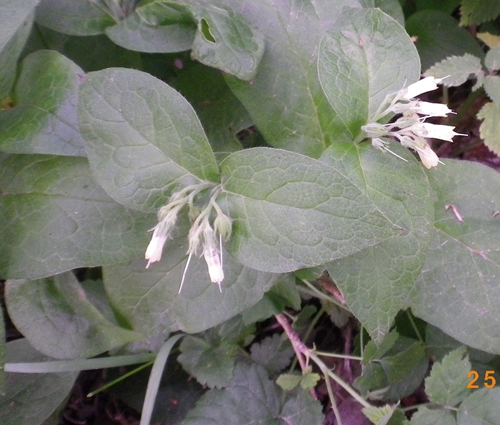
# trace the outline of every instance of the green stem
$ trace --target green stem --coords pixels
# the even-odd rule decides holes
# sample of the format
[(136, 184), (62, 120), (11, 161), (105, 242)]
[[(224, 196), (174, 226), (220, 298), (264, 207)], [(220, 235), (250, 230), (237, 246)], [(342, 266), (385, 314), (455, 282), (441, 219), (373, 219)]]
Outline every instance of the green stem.
[(332, 353), (317, 351), (315, 351), (316, 354), (322, 356), (338, 358), (345, 359), (360, 361), (364, 360), (363, 359), (362, 357), (357, 356), (347, 355)]
[(412, 326), (418, 338), (422, 344), (425, 344), (425, 342), (420, 333), (416, 325), (412, 315), (408, 309), (406, 312)]

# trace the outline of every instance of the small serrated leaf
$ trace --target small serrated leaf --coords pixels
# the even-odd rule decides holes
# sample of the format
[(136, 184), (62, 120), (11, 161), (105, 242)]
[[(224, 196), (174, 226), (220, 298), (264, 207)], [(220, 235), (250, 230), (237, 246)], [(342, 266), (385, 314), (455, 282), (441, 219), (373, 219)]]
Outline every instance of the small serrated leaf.
[(284, 390), (286, 391), (290, 391), (297, 387), (301, 382), (302, 375), (284, 374), (283, 374), (278, 377), (276, 381), (279, 386)]
[(484, 120), (480, 126), (480, 135), (486, 145), (490, 150), (500, 156), (500, 139), (498, 136), (500, 133), (500, 103), (492, 102), (487, 102), (476, 115), (478, 119)]
[(460, 9), (461, 15), (460, 25), (463, 26), (476, 25), (495, 19), (500, 13), (500, 2), (497, 0), (490, 1), (478, 0), (462, 0)]
[(484, 43), (491, 49), (500, 46), (500, 36), (486, 32), (484, 33), (477, 33), (476, 36), (479, 39)]
[(496, 104), (500, 104), (500, 77), (491, 75), (489, 75), (485, 77), (484, 84), (484, 88), (487, 94)]
[(316, 373), (308, 372), (302, 376), (300, 381), (300, 385), (303, 390), (308, 391), (314, 388), (320, 380), (321, 379), (320, 375)]
[(180, 348), (182, 353), (178, 358), (178, 360), (189, 374), (193, 375), (200, 384), (207, 385), (211, 388), (221, 388), (227, 385), (231, 379), (233, 374), (234, 362), (239, 348), (234, 344), (223, 341), (219, 341), (218, 345), (212, 345), (201, 339), (187, 336), (183, 339)]
[(457, 425), (457, 421), (451, 412), (443, 409), (435, 409), (431, 410), (424, 406), (419, 408), (417, 412), (412, 415), (411, 421), (411, 425)]
[(488, 69), (492, 71), (500, 69), (500, 46), (496, 46), (496, 47), (491, 48), (487, 53), (485, 57), (485, 65)]
[(397, 410), (397, 405), (389, 406), (391, 405), (384, 405), (386, 406), (378, 407), (372, 406), (363, 408), (362, 410), (365, 415), (373, 424), (378, 425), (404, 425), (408, 423), (408, 422), (404, 414), (401, 410)]
[(258, 364), (264, 367), (268, 372), (271, 375), (279, 372), (289, 365), (294, 353), (293, 349), (288, 339), (284, 340), (278, 334), (274, 334), (272, 337), (266, 337), (261, 342), (253, 344), (250, 349), (252, 359)]
[(444, 357), (442, 361), (433, 365), (429, 376), (425, 381), (426, 392), (431, 402), (443, 405), (449, 407), (454, 407), (464, 399), (471, 391), (466, 387), (469, 381), (468, 374), (471, 369), (471, 365), (465, 347), (461, 347), (451, 352)]
[(433, 76), (437, 78), (444, 78), (442, 84), (446, 86), (458, 86), (466, 82), (471, 76), (474, 77), (482, 73), (481, 62), (479, 58), (467, 53), (462, 56), (451, 56), (436, 64), (425, 71), (424, 76)]
[(458, 411), (457, 418), (458, 425), (484, 425), (497, 424), (500, 417), (500, 387), (494, 388), (482, 388), (474, 392), (466, 398), (461, 404)]

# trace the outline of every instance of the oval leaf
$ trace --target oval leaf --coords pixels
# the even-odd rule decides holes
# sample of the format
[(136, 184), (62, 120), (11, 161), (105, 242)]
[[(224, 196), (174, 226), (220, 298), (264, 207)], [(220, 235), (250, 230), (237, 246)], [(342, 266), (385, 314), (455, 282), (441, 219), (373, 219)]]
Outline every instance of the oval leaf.
[(500, 177), (498, 173), (487, 167), (478, 163), (447, 160), (444, 165), (427, 172), (430, 182), (436, 193), (435, 209), (434, 236), (421, 274), (410, 295), (408, 304), (412, 309), (415, 315), (439, 328), (454, 338), (467, 345), (492, 353), (500, 354), (500, 296), (498, 285), (500, 273), (500, 250), (498, 242), (500, 238), (500, 196), (498, 190), (500, 186)]
[(370, 121), (387, 94), (397, 91), (405, 86), (418, 81), (420, 74), (420, 60), (416, 49), (403, 27), (395, 20), (378, 9), (345, 9), (337, 21), (335, 29), (326, 33), (320, 44), (318, 60), (318, 72), (321, 85), (331, 105), (355, 138), (361, 132), (360, 127)]
[(266, 148), (253, 148), (231, 154), (221, 164), (223, 194), (222, 201), (227, 203), (228, 214), (233, 220), (233, 235), (227, 247), (241, 263), (259, 270), (282, 273), (319, 265), (354, 253), (366, 247), (375, 245), (401, 231), (400, 227), (385, 217), (351, 180), (326, 164), (308, 157), (288, 151)]
[(360, 187), (364, 188), (366, 194), (384, 214), (400, 226), (403, 231), (375, 246), (328, 264), (327, 268), (331, 277), (342, 292), (351, 311), (367, 330), (376, 344), (380, 344), (388, 332), (396, 315), (406, 302), (409, 293), (425, 261), (433, 230), (434, 207), (432, 200), (433, 193), (422, 167), (408, 150), (395, 143), (391, 144), (390, 149), (409, 162), (405, 162), (394, 156), (375, 149), (369, 144), (356, 145), (352, 143), (336, 143), (329, 147), (320, 160), (346, 175)]
[(144, 211), (152, 212), (166, 203), (172, 190), (205, 180), (218, 182), (218, 166), (202, 127), (191, 105), (176, 91), (161, 81), (144, 72), (128, 69), (107, 69), (89, 74), (81, 88), (79, 112), (80, 128), (87, 145), (87, 151), (91, 168), (97, 180), (112, 198), (121, 204)]
[(0, 214), (1, 219), (0, 238), (3, 242), (0, 251), (0, 277), (15, 279), (37, 279), (79, 267), (92, 267), (123, 262), (141, 255), (148, 240), (147, 230), (154, 225), (154, 218), (125, 208), (114, 201), (94, 181), (86, 159), (74, 157), (53, 157), (45, 155), (13, 155), (1, 161), (0, 170)]
[(7, 281), (6, 288), (6, 299), (9, 315), (17, 328), (37, 350), (51, 357), (61, 359), (70, 359), (92, 357), (107, 351), (127, 344), (142, 338), (141, 334), (124, 329), (108, 321), (89, 301), (84, 291), (72, 273), (68, 272), (49, 279), (29, 281)]
[(79, 84), (84, 74), (83, 70), (64, 56), (54, 51), (47, 50), (34, 53), (25, 58), (21, 67), (21, 72), (16, 84), (15, 95), (15, 107), (4, 111), (0, 111), (0, 147), (4, 152), (15, 153), (33, 153), (80, 156), (86, 156), (83, 140), (77, 128), (77, 114), (76, 109)]

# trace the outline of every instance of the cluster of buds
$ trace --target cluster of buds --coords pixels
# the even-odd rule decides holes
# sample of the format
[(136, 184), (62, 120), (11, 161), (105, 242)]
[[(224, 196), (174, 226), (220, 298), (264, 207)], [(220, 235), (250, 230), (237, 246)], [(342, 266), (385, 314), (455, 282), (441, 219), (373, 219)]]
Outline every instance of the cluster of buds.
[[(387, 148), (389, 142), (382, 137), (395, 138), (405, 147), (415, 150), (418, 154), (424, 166), (429, 169), (436, 166), (441, 162), (426, 140), (426, 138), (433, 138), (452, 142), (453, 137), (460, 134), (455, 132), (452, 126), (427, 123), (424, 121), (430, 117), (445, 117), (452, 112), (446, 105), (420, 101), (414, 98), (423, 93), (436, 89), (442, 80), (431, 77), (427, 77), (411, 85), (387, 96), (368, 124), (362, 127), (365, 136), (372, 139), (372, 145), (380, 150), (387, 151), (403, 159)], [(396, 121), (381, 125), (378, 121), (390, 116), (402, 114)]]
[[(158, 213), (158, 224), (152, 229), (153, 235), (145, 253), (145, 258), (148, 262), (146, 268), (152, 263), (160, 261), (164, 244), (169, 239), (177, 221), (179, 212), (185, 207), (189, 207), (188, 214), (191, 220), (191, 226), (188, 237), (189, 241), (188, 258), (182, 277), (179, 294), (181, 290), (192, 255), (203, 256), (207, 264), (211, 282), (217, 283), (220, 289), (224, 278), (222, 252), (222, 240), (226, 241), (231, 237), (232, 223), (230, 218), (222, 212), (216, 200), (221, 190), (219, 185), (215, 187), (209, 182), (187, 187), (175, 193), (171, 196), (168, 204), (160, 209)], [(202, 210), (195, 206), (195, 196), (211, 188), (208, 203)], [(210, 219), (214, 216), (213, 225)]]

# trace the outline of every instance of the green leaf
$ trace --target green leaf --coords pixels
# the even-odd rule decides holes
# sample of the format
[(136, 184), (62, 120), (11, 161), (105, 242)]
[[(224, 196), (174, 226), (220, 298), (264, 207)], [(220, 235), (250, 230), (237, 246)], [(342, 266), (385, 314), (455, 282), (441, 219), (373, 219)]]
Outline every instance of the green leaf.
[(154, 223), (154, 218), (124, 208), (112, 200), (94, 181), (86, 159), (74, 157), (53, 157), (46, 155), (12, 155), (4, 158), (0, 167), (0, 215), (1, 219), (0, 238), (3, 242), (0, 252), (0, 277), (15, 279), (35, 279), (49, 276), (78, 267), (92, 267), (126, 261), (143, 253), (148, 241), (147, 231)]
[(419, 53), (422, 64), (422, 71), (426, 70), (435, 64), (451, 56), (461, 56), (467, 53), (480, 58), (484, 58), (484, 53), (478, 42), (466, 28), (459, 28), (457, 20), (452, 17), (447, 13), (435, 10), (423, 10), (412, 15), (406, 22), (406, 29), (409, 35), (416, 38), (415, 45)]
[(457, 425), (491, 425), (498, 423), (498, 419), (500, 416), (500, 388), (491, 388), (493, 389), (484, 388), (477, 390), (466, 398), (459, 407), (457, 418)]
[[(12, 425), (42, 425), (68, 396), (78, 374), (77, 372), (68, 372), (64, 373), (32, 374), (7, 373), (7, 379), (6, 396), (0, 396), (0, 423)], [(41, 362), (49, 359), (34, 350), (25, 338), (7, 343), (7, 362)]]
[(324, 419), (321, 410), (321, 406), (317, 401), (313, 401), (304, 391), (299, 391), (287, 398), (282, 406), (280, 402), (281, 390), (270, 380), (262, 367), (255, 365), (248, 365), (240, 363), (235, 368), (233, 379), (225, 390), (211, 390), (201, 397), (195, 408), (188, 413), (181, 425), (204, 425), (208, 423), (249, 425), (257, 423), (261, 425), (301, 425), (320, 424)]
[(495, 19), (500, 13), (500, 1), (496, 0), (485, 2), (481, 0), (462, 0), (460, 9), (461, 15), (460, 25), (462, 26), (475, 25)]
[(446, 86), (458, 86), (466, 82), (471, 76), (473, 78), (482, 73), (482, 70), (480, 58), (469, 54), (465, 54), (462, 56), (452, 56), (445, 59), (426, 70), (424, 76), (433, 76), (437, 78), (444, 78), (442, 84)]
[(205, 260), (192, 256), (182, 291), (178, 294), (183, 272), (186, 265), (187, 240), (186, 235), (188, 231), (186, 223), (181, 224), (172, 240), (167, 241), (164, 250), (166, 254), (161, 262), (146, 270), (144, 260), (138, 260), (126, 264), (103, 268), (104, 283), (114, 309), (126, 320), (130, 323), (133, 329), (150, 338), (152, 346), (171, 331), (180, 330), (190, 333), (200, 332), (217, 325), (237, 315), (257, 303), (276, 281), (276, 276), (244, 267), (233, 259), (229, 253), (223, 251), (225, 278), (220, 292), (218, 286), (210, 282)]
[(153, 212), (166, 203), (171, 192), (179, 187), (197, 183), (203, 180), (218, 182), (218, 166), (202, 127), (193, 109), (181, 95), (166, 84), (146, 73), (127, 69), (109, 69), (88, 74), (81, 88), (79, 112), (80, 128), (87, 145), (87, 151), (91, 168), (97, 180), (116, 201), (132, 208)]
[(233, 234), (227, 245), (237, 260), (250, 267), (269, 272), (286, 272), (322, 264), (351, 254), (369, 246), (375, 245), (398, 232), (400, 228), (381, 214), (355, 184), (336, 170), (321, 162), (305, 156), (287, 151), (267, 148), (253, 148), (231, 154), (221, 164), (223, 194), (219, 198), (221, 204), (227, 203), (228, 215), (233, 218)]
[(47, 50), (34, 53), (25, 58), (21, 66), (21, 71), (15, 87), (14, 98), (15, 107), (4, 111), (0, 111), (0, 149), (5, 152), (14, 153), (34, 153), (79, 156), (86, 156), (83, 141), (77, 127), (77, 111), (78, 89), (80, 81), (84, 74), (82, 70), (67, 58), (56, 52)]
[(496, 46), (496, 47), (490, 49), (487, 53), (485, 57), (485, 65), (490, 71), (494, 71), (500, 69), (500, 46)]
[(471, 365), (464, 346), (451, 352), (444, 357), (442, 361), (433, 365), (430, 375), (425, 381), (426, 392), (431, 402), (448, 407), (454, 407), (464, 400), (470, 391), (467, 387), (470, 380), (467, 375), (471, 369)]
[(372, 391), (383, 391), (382, 400), (397, 401), (404, 397), (413, 393), (420, 385), (428, 369), (428, 358), (425, 352), (425, 348), (421, 342), (397, 335), (397, 332), (393, 331), (387, 337), (388, 342), (384, 341), (379, 349), (373, 354), (374, 342), (370, 341), (366, 348), (365, 357), (372, 359), (363, 369), (362, 375), (356, 379), (355, 386), (364, 393)]
[(487, 94), (496, 104), (500, 104), (500, 77), (492, 75), (489, 75), (485, 77), (484, 82), (484, 88)]
[(191, 11), (199, 26), (192, 47), (192, 57), (197, 60), (207, 65), (221, 70), (240, 79), (248, 81), (255, 77), (260, 62), (264, 51), (264, 38), (262, 34), (250, 27), (244, 18), (245, 14), (241, 15), (234, 10), (234, 6), (226, 8), (208, 4), (201, 6), (191, 6)]
[(221, 340), (215, 345), (201, 339), (192, 337), (185, 337), (182, 341), (180, 348), (182, 354), (178, 357), (178, 361), (189, 374), (195, 377), (200, 384), (206, 385), (210, 388), (221, 388), (226, 386), (232, 378), (235, 359), (238, 352), (238, 346), (232, 343)]
[(0, 101), (7, 97), (10, 93), (11, 89), (16, 77), (16, 71), (17, 61), (27, 40), (30, 33), (34, 16), (34, 9), (39, 0), (3, 0), (0, 5)]
[(280, 406), (279, 393), (274, 383), (270, 381), (264, 369), (256, 365), (248, 365), (240, 363), (236, 366), (232, 380), (225, 390), (211, 390), (201, 397), (195, 408), (188, 413), (182, 425), (204, 425), (208, 423), (248, 425), (257, 423), (264, 425), (279, 425), (277, 419), (280, 412)]
[(363, 408), (363, 412), (367, 418), (369, 418), (372, 423), (376, 425), (400, 425), (407, 424), (408, 422), (402, 411), (396, 409), (397, 406), (384, 405), (386, 406), (378, 407), (372, 406)]
[(361, 127), (373, 119), (375, 113), (389, 93), (396, 92), (404, 86), (418, 81), (420, 73), (420, 62), (417, 51), (403, 27), (393, 19), (378, 9), (346, 9), (339, 17), (335, 29), (325, 34), (319, 47), (318, 72), (321, 85), (335, 112), (349, 130), (352, 140), (361, 133)]
[(390, 149), (409, 162), (405, 162), (392, 155), (378, 151), (368, 144), (336, 143), (326, 150), (321, 160), (345, 175), (359, 187), (364, 188), (364, 192), (383, 214), (403, 230), (399, 233), (377, 245), (328, 264), (327, 269), (342, 293), (351, 311), (367, 330), (376, 344), (380, 344), (389, 330), (395, 316), (407, 301), (407, 297), (425, 261), (427, 252), (432, 235), (433, 210), (432, 199), (433, 193), (422, 167), (408, 150), (395, 143), (391, 144)]
[(280, 372), (289, 365), (294, 354), (293, 348), (292, 347), (288, 340), (284, 340), (277, 334), (272, 335), (274, 336), (264, 338), (262, 341), (252, 344), (250, 351), (253, 361), (264, 367), (271, 376)]
[(48, 279), (30, 281), (26, 280), (15, 280), (7, 281), (6, 288), (6, 299), (9, 315), (17, 328), (28, 340), (32, 346), (42, 353), (57, 359), (70, 359), (92, 357), (134, 341), (142, 339), (141, 334), (121, 328), (110, 322), (89, 302), (84, 291), (72, 273), (68, 272)]
[(324, 415), (322, 413), (322, 407), (319, 401), (311, 399), (308, 393), (309, 392), (297, 390), (295, 394), (288, 398), (280, 413), (280, 419), (277, 425), (303, 425), (320, 424), (324, 423), (325, 419)]
[[(498, 190), (500, 183), (500, 176), (493, 170), (481, 164), (463, 161), (449, 161), (443, 161), (445, 165), (427, 172), (429, 180), (436, 193), (435, 208), (435, 233), (421, 274), (410, 295), (408, 303), (415, 315), (441, 329), (446, 333), (465, 344), (492, 353), (500, 353), (500, 340), (497, 330), (500, 325), (500, 295), (497, 285), (500, 274), (500, 251), (498, 242), (500, 238), (500, 228), (496, 211), (500, 210), (500, 196)], [(452, 205), (458, 214), (454, 213)]]
[(441, 409), (430, 410), (426, 407), (420, 407), (416, 413), (412, 416), (411, 421), (411, 425), (457, 425), (457, 422), (453, 414), (445, 410)]
[(345, 126), (332, 110), (319, 84), (316, 66), (319, 42), (325, 31), (335, 28), (335, 23), (344, 6), (356, 6), (357, 0), (320, 0), (312, 2), (275, 2), (271, 3), (267, 0), (256, 0), (236, 2), (229, 0), (225, 0), (221, 2), (244, 16), (251, 26), (264, 35), (265, 52), (255, 78), (251, 82), (242, 81), (234, 77), (226, 77), (232, 90), (249, 111), (256, 125), (270, 145), (302, 153), (314, 157), (319, 157), (324, 150), (332, 141), (349, 139)]
[[(95, 35), (103, 33), (106, 27), (116, 24), (109, 9), (96, 1), (80, 0), (41, 0), (36, 10), (36, 19), (37, 23), (56, 31), (66, 34), (81, 36)], [(116, 16), (115, 19), (121, 18), (124, 16)]]
[(484, 120), (480, 126), (480, 135), (486, 145), (490, 150), (498, 155), (500, 152), (500, 141), (498, 137), (500, 129), (500, 104), (493, 102), (487, 102), (476, 115), (478, 119)]
[(301, 375), (288, 374), (286, 373), (281, 375), (280, 375), (276, 381), (276, 382), (282, 389), (286, 391), (290, 391), (294, 389), (300, 384), (302, 377)]
[(142, 52), (157, 53), (165, 53), (185, 51), (190, 49), (193, 43), (196, 27), (193, 23), (191, 17), (176, 5), (175, 8), (166, 2), (156, 1), (143, 4), (138, 7), (127, 17), (116, 25), (106, 28), (106, 35), (118, 45), (130, 50)]
[(320, 380), (321, 378), (319, 374), (315, 373), (308, 372), (302, 376), (300, 383), (300, 385), (303, 390), (308, 391), (312, 390), (317, 384)]

